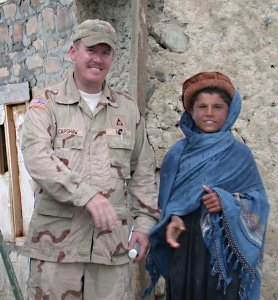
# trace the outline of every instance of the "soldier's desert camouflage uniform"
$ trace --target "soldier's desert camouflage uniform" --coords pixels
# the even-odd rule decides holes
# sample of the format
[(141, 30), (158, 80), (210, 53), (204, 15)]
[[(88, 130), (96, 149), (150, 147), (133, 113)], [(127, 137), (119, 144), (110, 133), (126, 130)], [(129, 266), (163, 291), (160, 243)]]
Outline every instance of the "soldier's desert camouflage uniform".
[[(140, 115), (136, 104), (129, 96), (114, 91), (105, 83), (102, 97), (94, 113), (90, 109), (80, 96), (71, 74), (63, 83), (48, 89), (41, 95), (32, 100), (24, 122), (22, 141), (22, 150), (27, 170), (37, 185), (35, 191), (35, 207), (31, 220), (23, 254), (36, 259), (55, 262), (91, 262), (108, 265), (120, 265), (128, 262), (127, 249), (128, 244), (129, 218), (130, 212), (135, 220), (135, 230), (145, 233), (155, 224), (158, 218), (157, 198), (154, 174), (153, 155), (147, 140), (144, 125), (144, 120)], [(100, 193), (109, 199), (116, 211), (121, 222), (112, 232), (100, 232), (94, 227), (92, 217), (84, 206), (96, 193)], [(132, 204), (128, 204), (128, 191), (132, 196)]]

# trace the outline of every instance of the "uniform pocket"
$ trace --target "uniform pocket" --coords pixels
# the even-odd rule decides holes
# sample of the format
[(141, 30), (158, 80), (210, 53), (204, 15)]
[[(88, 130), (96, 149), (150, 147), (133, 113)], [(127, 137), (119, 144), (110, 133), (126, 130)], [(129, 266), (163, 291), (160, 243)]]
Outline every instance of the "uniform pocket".
[(113, 149), (121, 149), (132, 150), (134, 149), (134, 145), (133, 141), (130, 136), (126, 136), (124, 135), (122, 136), (119, 135), (115, 136), (107, 136), (108, 143), (110, 148)]
[(103, 232), (99, 232), (98, 230), (94, 230), (94, 240), (92, 253), (93, 257), (100, 261), (104, 260), (111, 263), (111, 258), (114, 257), (126, 255), (128, 246), (128, 237), (129, 233), (128, 231), (129, 227), (126, 223), (126, 225), (119, 224), (111, 233)]
[(79, 169), (83, 166), (82, 161), (82, 156), (84, 145), (83, 136), (70, 136), (72, 137), (67, 137), (63, 138), (59, 137), (56, 137), (54, 143), (54, 154), (60, 159), (71, 169), (79, 173), (81, 173), (81, 169)]
[(62, 138), (60, 137), (56, 137), (54, 143), (54, 148), (61, 148), (78, 149), (83, 149), (84, 144), (83, 140), (83, 136), (71, 136)]
[(37, 208), (37, 212), (41, 215), (46, 215), (55, 217), (72, 218), (74, 214), (74, 206), (70, 204), (66, 204), (58, 202), (53, 200), (49, 200), (43, 199), (38, 202)]
[(33, 215), (31, 224), (33, 231), (31, 241), (33, 245), (37, 245), (43, 249), (64, 249), (63, 247), (70, 245), (70, 238), (72, 230), (75, 208), (71, 205), (61, 203), (47, 199), (40, 199), (36, 204), (36, 214)]
[(111, 175), (112, 177), (123, 178), (127, 179), (130, 178), (130, 161), (133, 149), (134, 149), (134, 141), (128, 136), (107, 136), (107, 140), (109, 148), (109, 153), (111, 165)]

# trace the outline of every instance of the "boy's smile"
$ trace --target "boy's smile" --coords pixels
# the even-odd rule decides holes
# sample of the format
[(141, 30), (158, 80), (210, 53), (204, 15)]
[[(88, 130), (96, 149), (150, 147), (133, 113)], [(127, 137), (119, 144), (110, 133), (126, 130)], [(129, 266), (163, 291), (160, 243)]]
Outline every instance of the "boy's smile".
[(191, 111), (191, 116), (195, 123), (202, 133), (211, 133), (219, 131), (227, 119), (229, 108), (228, 104), (223, 100), (219, 94), (215, 93), (211, 94), (205, 93), (200, 93), (197, 98)]

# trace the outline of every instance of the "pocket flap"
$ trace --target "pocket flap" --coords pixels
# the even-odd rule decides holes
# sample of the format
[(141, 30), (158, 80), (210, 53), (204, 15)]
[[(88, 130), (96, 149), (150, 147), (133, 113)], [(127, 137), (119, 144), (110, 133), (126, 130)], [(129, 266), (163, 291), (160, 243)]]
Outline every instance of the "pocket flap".
[(44, 215), (59, 217), (72, 218), (75, 210), (74, 206), (70, 204), (61, 203), (54, 200), (45, 199), (41, 199), (36, 205), (37, 205), (37, 210), (39, 214)]
[(107, 137), (108, 143), (110, 148), (117, 149), (125, 149), (132, 150), (134, 149), (134, 145), (132, 140), (131, 137), (127, 136), (123, 136), (121, 139), (121, 136), (109, 136)]
[(72, 137), (59, 138), (61, 137), (56, 137), (54, 143), (54, 147), (57, 148), (62, 148), (79, 149), (83, 149), (83, 136), (70, 136)]

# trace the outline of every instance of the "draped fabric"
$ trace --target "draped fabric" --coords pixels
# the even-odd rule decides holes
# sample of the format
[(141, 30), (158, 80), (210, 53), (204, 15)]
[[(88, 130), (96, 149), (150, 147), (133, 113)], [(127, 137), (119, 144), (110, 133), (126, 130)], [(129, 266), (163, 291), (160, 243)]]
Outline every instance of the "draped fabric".
[[(218, 276), (211, 276), (210, 272), (211, 268), (210, 263), (211, 258), (208, 250), (204, 242), (202, 231), (200, 225), (201, 211), (200, 207), (193, 212), (181, 217), (185, 225), (186, 231), (182, 232), (178, 239), (180, 246), (169, 253), (169, 262), (168, 275), (166, 283), (167, 300), (223, 300), (223, 289), (217, 289), (218, 283)], [(239, 300), (239, 294), (240, 280), (238, 274), (238, 270), (234, 270), (233, 266), (236, 261), (232, 259), (230, 264), (227, 264), (229, 274), (231, 277), (231, 281), (227, 287), (225, 294), (225, 300)]]
[[(234, 268), (238, 268), (241, 280), (240, 295), (241, 299), (250, 299), (255, 300), (259, 299), (261, 276), (261, 266), (265, 232), (269, 209), (266, 193), (253, 157), (251, 152), (246, 145), (236, 140), (231, 132), (231, 128), (240, 113), (241, 105), (241, 97), (236, 89), (230, 106), (228, 118), (219, 132), (207, 134), (200, 133), (190, 115), (185, 111), (181, 118), (180, 126), (186, 137), (175, 144), (166, 155), (162, 163), (160, 179), (159, 204), (161, 211), (161, 220), (150, 232), (151, 248), (146, 263), (146, 267), (152, 277), (152, 286), (161, 273), (167, 279), (168, 261), (170, 248), (165, 241), (165, 229), (171, 215), (185, 216), (200, 207), (202, 212), (200, 223), (205, 243), (211, 256), (211, 274), (218, 277), (218, 286), (223, 288), (223, 295), (231, 279), (228, 270), (227, 265), (231, 260), (236, 261)], [(217, 193), (220, 199), (222, 207), (222, 212), (209, 214), (202, 204), (200, 199), (205, 194), (201, 185), (206, 185)], [(150, 292), (150, 288), (146, 293)]]

